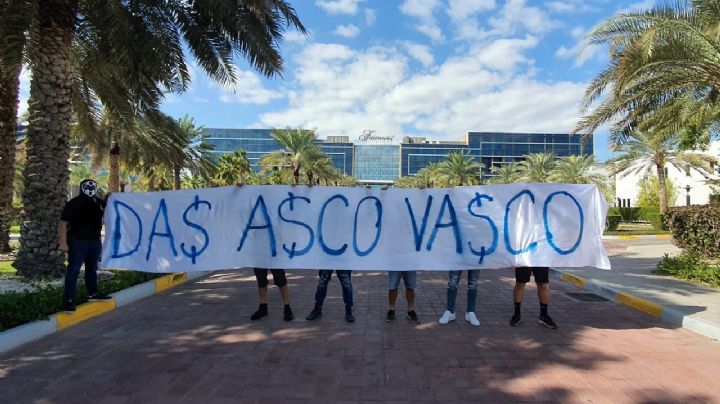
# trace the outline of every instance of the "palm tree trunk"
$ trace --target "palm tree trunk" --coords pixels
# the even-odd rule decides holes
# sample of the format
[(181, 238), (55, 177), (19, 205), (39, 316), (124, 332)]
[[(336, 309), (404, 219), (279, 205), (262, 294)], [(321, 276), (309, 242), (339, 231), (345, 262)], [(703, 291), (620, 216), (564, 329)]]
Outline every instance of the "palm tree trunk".
[(21, 230), (20, 247), (17, 259), (13, 265), (21, 276), (32, 278), (47, 276), (60, 276), (64, 270), (65, 254), (58, 250), (57, 230), (60, 213), (67, 199), (68, 167), (70, 127), (72, 116), (72, 106), (74, 67), (71, 61), (71, 49), (74, 33), (79, 0), (39, 0), (36, 17), (33, 22), (33, 45), (29, 52), (33, 67), (29, 103), (29, 126), (27, 134), (27, 161), (24, 172), (25, 184), (23, 199), (26, 217)]
[(16, 152), (16, 132), (19, 86), (20, 66), (9, 73), (0, 69), (0, 252), (10, 252), (9, 236), (12, 214), (13, 184), (15, 170)]
[(173, 165), (173, 172), (174, 188), (172, 189), (178, 190), (182, 189), (181, 188), (181, 175), (180, 177), (181, 171), (181, 167), (178, 165)]
[(668, 208), (667, 194), (666, 189), (666, 179), (664, 169), (664, 164), (656, 164), (656, 172), (658, 176), (659, 192), (659, 200), (660, 210), (662, 214), (665, 214)]
[(121, 150), (119, 144), (116, 142), (114, 142), (109, 152), (109, 168), (108, 187), (110, 192), (120, 192), (120, 168), (119, 161)]
[(314, 184), (313, 177), (313, 173), (308, 171), (307, 173), (308, 185), (308, 186), (312, 186)]

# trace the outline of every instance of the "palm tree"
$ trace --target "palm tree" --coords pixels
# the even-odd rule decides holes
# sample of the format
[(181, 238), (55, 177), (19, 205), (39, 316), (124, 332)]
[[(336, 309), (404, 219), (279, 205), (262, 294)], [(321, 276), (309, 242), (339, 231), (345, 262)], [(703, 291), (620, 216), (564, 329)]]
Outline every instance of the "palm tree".
[(215, 176), (212, 182), (218, 185), (232, 185), (244, 183), (248, 174), (252, 173), (251, 165), (247, 157), (247, 152), (243, 150), (237, 150), (232, 153), (222, 155), (218, 160), (216, 167)]
[(658, 5), (647, 11), (622, 14), (614, 17), (597, 27), (589, 36), (589, 43), (595, 45), (609, 44), (609, 64), (591, 83), (585, 93), (584, 110), (589, 110), (595, 101), (602, 98), (600, 105), (578, 123), (574, 133), (585, 130), (591, 132), (606, 123), (612, 123), (611, 132), (622, 137), (629, 137), (637, 130), (668, 137), (681, 131), (689, 125), (696, 126), (695, 134), (703, 137), (708, 130), (717, 130), (720, 115), (720, 38), (718, 27), (720, 23), (720, 13), (717, 0), (692, 0)]
[(665, 213), (668, 207), (667, 196), (665, 192), (666, 186), (665, 166), (669, 164), (683, 171), (695, 170), (704, 175), (708, 175), (712, 172), (711, 163), (717, 163), (717, 159), (708, 155), (680, 150), (678, 146), (681, 140), (679, 136), (650, 136), (643, 133), (637, 132), (619, 144), (613, 145), (619, 156), (609, 160), (607, 164), (611, 165), (611, 173), (621, 177), (631, 174), (646, 174), (654, 170), (658, 179), (660, 192), (659, 198), (660, 202), (660, 212)]
[(516, 163), (518, 178), (519, 181), (530, 182), (550, 182), (550, 176), (555, 166), (555, 155), (551, 153), (533, 153), (525, 156), (524, 160)]
[[(16, 150), (16, 130), (19, 96), (19, 79), (21, 72), (23, 51), (26, 41), (26, 27), (28, 26), (31, 7), (31, 2), (24, 0), (0, 0), (0, 54), (0, 252), (10, 252), (9, 238), (10, 220), (12, 216), (13, 184), (13, 175), (15, 170)], [(8, 41), (2, 40), (14, 36), (16, 40)]]
[[(132, 117), (138, 112), (157, 110), (164, 89), (182, 90), (188, 87), (189, 73), (184, 61), (183, 46), (187, 46), (205, 71), (215, 80), (226, 84), (234, 82), (233, 52), (246, 57), (253, 66), (269, 77), (282, 72), (282, 58), (277, 47), (282, 38), (282, 23), (304, 31), (292, 8), (283, 0), (255, 1), (222, 0), (211, 2), (159, 2), (148, 0), (129, 2), (82, 3), (78, 0), (38, 0), (28, 52), (32, 67), (30, 99), (30, 125), (28, 129), (28, 162), (24, 176), (33, 181), (32, 186), (27, 186), (23, 197), (27, 217), (21, 233), (21, 248), (14, 264), (19, 274), (30, 277), (61, 273), (65, 256), (48, 245), (54, 245), (57, 219), (64, 202), (64, 188), (67, 183), (67, 159), (73, 99), (82, 99), (89, 107), (96, 96), (108, 108), (122, 117)], [(76, 78), (75, 71), (88, 73), (92, 63), (76, 68), (71, 57), (73, 40), (98, 44), (97, 48), (81, 47), (84, 51), (96, 49), (97, 71), (112, 74), (96, 81), (97, 87), (83, 86), (81, 91), (73, 93)], [(75, 111), (82, 125), (94, 115), (92, 109)], [(131, 102), (119, 102), (123, 92)], [(103, 94), (113, 95), (104, 100)]]
[(182, 160), (173, 162), (174, 189), (181, 189), (181, 169), (188, 169), (195, 174), (202, 178), (209, 179), (212, 175), (214, 171), (214, 162), (210, 154), (215, 146), (206, 142), (207, 137), (202, 126), (196, 127), (193, 119), (187, 114), (178, 120), (175, 128), (183, 141), (183, 153), (181, 156)]
[(608, 178), (602, 174), (591, 171), (595, 164), (595, 160), (594, 156), (568, 156), (560, 158), (557, 162), (550, 176), (551, 181), (560, 183), (583, 184), (594, 184), (604, 193), (609, 193)]
[(519, 176), (517, 167), (515, 163), (507, 163), (499, 166), (492, 167), (491, 171), (495, 176), (491, 178), (490, 182), (494, 184), (506, 184), (513, 183), (517, 181)]
[(266, 163), (279, 167), (292, 167), (294, 185), (299, 183), (300, 174), (301, 170), (310, 157), (317, 155), (317, 146), (313, 143), (316, 139), (316, 135), (314, 131), (299, 129), (290, 130), (292, 129), (276, 130), (272, 131), (271, 136), (282, 146), (284, 150), (271, 153), (266, 156)]
[(437, 171), (438, 176), (446, 185), (451, 186), (475, 185), (480, 184), (481, 178), (482, 163), (476, 162), (473, 157), (462, 152), (451, 152), (444, 161), (439, 164)]
[(303, 169), (307, 178), (307, 182), (308, 186), (317, 185), (321, 178), (326, 180), (330, 178), (334, 175), (336, 170), (330, 158), (323, 152), (316, 147), (314, 149), (310, 149), (304, 158)]

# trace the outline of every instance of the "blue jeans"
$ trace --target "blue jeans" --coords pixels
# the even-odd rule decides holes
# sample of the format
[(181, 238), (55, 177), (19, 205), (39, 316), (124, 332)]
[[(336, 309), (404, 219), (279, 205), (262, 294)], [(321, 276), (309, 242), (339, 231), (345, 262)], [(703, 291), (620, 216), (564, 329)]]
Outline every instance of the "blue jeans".
[[(342, 288), (343, 300), (347, 309), (351, 308), (353, 305), (353, 295), (351, 279), (351, 270), (336, 270), (337, 277), (339, 278)], [(325, 299), (327, 292), (327, 286), (332, 276), (333, 270), (319, 270), (319, 280), (316, 291), (315, 300), (316, 305), (321, 306)]]
[[(475, 309), (477, 297), (477, 291), (478, 279), (480, 271), (478, 270), (468, 270), (468, 280), (467, 303), (466, 312), (475, 312)], [(453, 313), (455, 312), (455, 303), (457, 295), (457, 291), (462, 271), (449, 271), (449, 278), (447, 294), (447, 310)]]
[(85, 265), (85, 283), (89, 296), (98, 292), (97, 272), (99, 259), (101, 254), (101, 240), (90, 240), (68, 239), (68, 245), (69, 247), (67, 272), (65, 277), (64, 296), (65, 299), (74, 300), (75, 298), (77, 280), (79, 276), (80, 269), (83, 264)]

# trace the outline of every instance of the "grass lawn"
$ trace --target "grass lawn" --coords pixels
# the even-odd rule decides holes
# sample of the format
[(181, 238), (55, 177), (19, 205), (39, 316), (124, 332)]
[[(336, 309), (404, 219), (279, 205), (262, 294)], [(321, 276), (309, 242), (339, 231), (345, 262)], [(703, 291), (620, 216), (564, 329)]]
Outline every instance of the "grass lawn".
[(0, 275), (15, 275), (16, 271), (16, 269), (11, 266), (12, 261), (0, 261)]
[(655, 230), (650, 223), (637, 223), (621, 222), (619, 225), (617, 230), (613, 231), (605, 231), (604, 234), (607, 235), (643, 235), (666, 234), (670, 234), (670, 232), (665, 230)]

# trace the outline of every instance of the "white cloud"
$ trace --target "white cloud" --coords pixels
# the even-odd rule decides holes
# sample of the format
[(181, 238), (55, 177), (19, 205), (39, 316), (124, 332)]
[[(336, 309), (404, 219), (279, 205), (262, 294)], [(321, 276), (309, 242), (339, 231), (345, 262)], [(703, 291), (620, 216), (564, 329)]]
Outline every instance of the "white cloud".
[(308, 30), (308, 36), (298, 31), (294, 30), (290, 30), (283, 34), (283, 39), (288, 42), (303, 43), (309, 39), (309, 37), (312, 37), (312, 32)]
[(495, 0), (449, 0), (447, 13), (453, 21), (461, 21), (469, 18), (480, 12), (494, 9), (496, 7)]
[(643, 11), (647, 10), (651, 8), (655, 5), (655, 0), (644, 0), (636, 3), (632, 3), (625, 8), (620, 9), (616, 12), (619, 14), (631, 12)]
[(365, 0), (317, 0), (315, 4), (319, 7), (325, 11), (330, 14), (348, 14), (353, 15), (357, 13), (358, 9), (358, 4)]
[(562, 1), (552, 1), (545, 3), (546, 8), (552, 12), (560, 14), (573, 14), (582, 13), (593, 12), (599, 9), (586, 0), (564, 0)]
[(587, 44), (585, 37), (587, 33), (585, 28), (581, 26), (577, 26), (569, 32), (575, 41), (575, 45), (569, 47), (562, 46), (556, 50), (555, 56), (561, 59), (569, 59), (574, 58), (574, 67), (582, 67), (587, 61), (601, 56), (603, 48), (599, 46)]
[(425, 67), (431, 66), (434, 62), (434, 57), (429, 47), (421, 44), (413, 43), (406, 43), (405, 46), (408, 52), (413, 58), (417, 60)]
[(346, 25), (338, 25), (333, 33), (347, 38), (351, 38), (356, 36), (360, 33), (360, 29), (356, 26), (352, 24)]
[[(539, 81), (533, 77), (534, 61), (525, 54), (538, 45), (539, 39), (533, 35), (522, 38), (495, 40), (446, 60), (429, 72), (413, 73), (406, 57), (394, 47), (375, 47), (358, 51), (339, 44), (312, 44), (296, 57), (298, 66), (287, 92), (288, 108), (261, 114), (260, 122), (263, 126), (276, 127), (297, 126), (318, 128), (320, 136), (337, 135), (354, 136), (364, 129), (375, 129), (378, 133), (398, 135), (423, 135), (443, 139), (460, 139), (465, 132), (475, 130), (519, 131), (570, 131), (580, 116), (579, 109), (586, 83)], [(419, 44), (401, 44), (413, 58), (430, 63), (430, 49)]]
[(489, 22), (496, 34), (505, 35), (510, 35), (524, 29), (532, 33), (541, 33), (549, 31), (557, 27), (559, 22), (552, 20), (549, 15), (537, 7), (527, 6), (524, 0), (508, 0), (505, 4), (496, 17), (490, 18)]
[(427, 36), (434, 41), (438, 41), (444, 38), (443, 34), (434, 16), (434, 10), (440, 6), (439, 0), (405, 0), (400, 6), (400, 11), (404, 14), (418, 19), (419, 20), (416, 26), (416, 29)]
[(366, 9), (364, 13), (365, 15), (365, 22), (367, 26), (372, 26), (375, 22), (377, 18), (377, 14), (376, 10), (372, 9)]
[(227, 103), (254, 104), (260, 105), (268, 103), (275, 99), (281, 98), (282, 94), (280, 92), (264, 88), (260, 79), (256, 74), (250, 71), (236, 71), (237, 81), (236, 85), (229, 88), (222, 88), (223, 93), (220, 97), (220, 101)]

